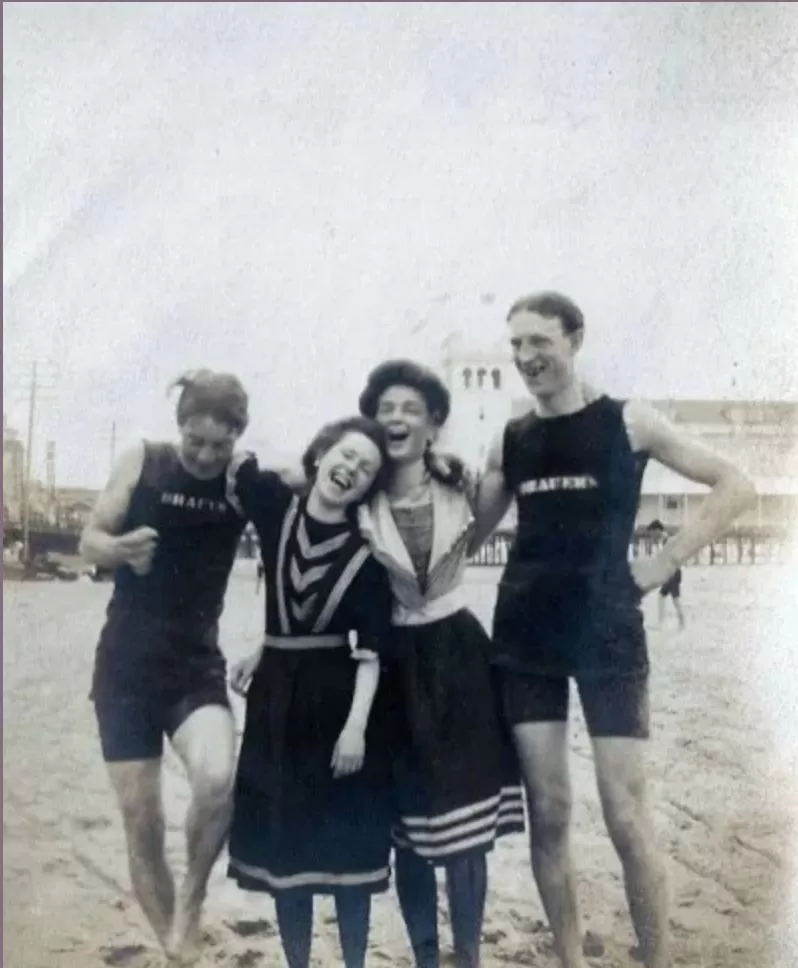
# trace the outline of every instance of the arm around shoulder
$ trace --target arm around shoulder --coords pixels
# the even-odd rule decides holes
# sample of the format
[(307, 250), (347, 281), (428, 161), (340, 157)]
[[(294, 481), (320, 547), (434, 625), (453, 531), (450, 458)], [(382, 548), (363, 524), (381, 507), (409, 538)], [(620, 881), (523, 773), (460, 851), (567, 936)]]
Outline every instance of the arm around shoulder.
[(474, 503), (476, 524), (475, 532), (470, 543), (469, 551), (472, 555), (490, 535), (505, 516), (513, 500), (513, 494), (508, 488), (504, 473), (503, 459), (504, 445), (504, 430), (492, 440), (484, 471), (480, 478)]

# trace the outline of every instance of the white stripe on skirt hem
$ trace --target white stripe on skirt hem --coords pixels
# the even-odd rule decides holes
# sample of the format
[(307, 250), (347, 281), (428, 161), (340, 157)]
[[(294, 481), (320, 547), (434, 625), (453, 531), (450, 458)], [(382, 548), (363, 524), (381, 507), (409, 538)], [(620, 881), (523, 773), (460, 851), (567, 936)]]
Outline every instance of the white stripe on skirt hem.
[[(510, 833), (524, 832), (526, 819), (522, 788), (505, 788), (501, 796), (494, 797), (477, 805), (461, 808), (438, 817), (424, 818), (414, 817), (412, 827), (403, 817), (393, 832), (394, 846), (411, 849), (420, 856), (430, 859), (442, 858), (464, 852), (477, 847), (491, 845), (497, 837)], [(461, 822), (451, 822), (451, 817), (461, 817)], [(449, 825), (442, 829), (444, 818), (449, 820)], [(483, 816), (473, 817), (480, 810)]]
[(459, 821), (468, 820), (476, 815), (493, 807), (498, 807), (501, 801), (523, 800), (522, 786), (502, 788), (501, 792), (485, 800), (467, 805), (433, 817), (415, 816), (405, 816), (401, 818), (402, 824), (408, 827), (443, 827), (449, 825), (455, 825)]
[(389, 878), (390, 870), (388, 866), (372, 871), (341, 874), (335, 874), (327, 872), (307, 872), (284, 876), (276, 875), (264, 868), (242, 862), (230, 857), (229, 861), (231, 869), (277, 889), (287, 889), (314, 885), (341, 886), (357, 886), (374, 884)]

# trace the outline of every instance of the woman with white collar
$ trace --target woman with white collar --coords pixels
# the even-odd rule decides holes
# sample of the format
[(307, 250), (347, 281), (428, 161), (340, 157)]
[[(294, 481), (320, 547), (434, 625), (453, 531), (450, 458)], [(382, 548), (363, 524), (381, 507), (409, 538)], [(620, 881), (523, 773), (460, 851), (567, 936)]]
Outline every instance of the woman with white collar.
[(400, 817), (395, 833), (397, 890), (418, 968), (437, 968), (439, 960), (435, 866), (445, 867), (456, 958), (459, 968), (477, 967), (486, 893), (486, 856), (500, 835), (524, 831), (524, 809), (520, 776), (509, 736), (502, 724), (490, 660), (491, 643), (480, 622), (468, 608), (462, 578), (474, 541), (473, 493), (465, 481), (448, 480), (429, 458), (430, 448), (450, 411), (449, 392), (434, 373), (407, 360), (385, 362), (371, 373), (360, 399), (360, 412), (386, 427), (392, 472), (387, 488), (359, 510), (360, 527), (376, 558), (388, 571), (394, 597), (395, 640), (383, 672), (386, 691), (392, 696), (401, 730), (396, 775)]

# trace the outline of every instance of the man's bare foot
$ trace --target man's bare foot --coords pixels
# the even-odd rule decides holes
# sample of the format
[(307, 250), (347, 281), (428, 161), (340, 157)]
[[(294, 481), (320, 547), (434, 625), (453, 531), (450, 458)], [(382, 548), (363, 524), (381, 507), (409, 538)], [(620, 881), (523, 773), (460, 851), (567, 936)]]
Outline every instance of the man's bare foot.
[(175, 904), (175, 909), (172, 927), (166, 950), (170, 959), (174, 964), (182, 966), (192, 965), (199, 959), (202, 938), (200, 928), (200, 921), (202, 905), (202, 898), (196, 901), (192, 899), (178, 898)]

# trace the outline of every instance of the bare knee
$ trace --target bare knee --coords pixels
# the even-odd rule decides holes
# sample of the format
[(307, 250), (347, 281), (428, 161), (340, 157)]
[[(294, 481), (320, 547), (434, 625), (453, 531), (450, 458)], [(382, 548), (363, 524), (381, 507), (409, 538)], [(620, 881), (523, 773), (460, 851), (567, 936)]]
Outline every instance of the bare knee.
[(530, 835), (533, 849), (538, 848), (556, 847), (566, 840), (570, 826), (571, 808), (570, 792), (564, 788), (553, 787), (547, 790), (529, 791), (528, 796), (528, 803)]
[(212, 808), (222, 809), (231, 802), (234, 779), (234, 763), (221, 758), (217, 760), (206, 760), (196, 765), (190, 778), (193, 798), (194, 802)]
[(645, 852), (651, 847), (654, 837), (652, 820), (649, 809), (644, 781), (641, 779), (602, 791), (602, 807), (608, 832), (616, 849), (622, 857), (635, 857)]

